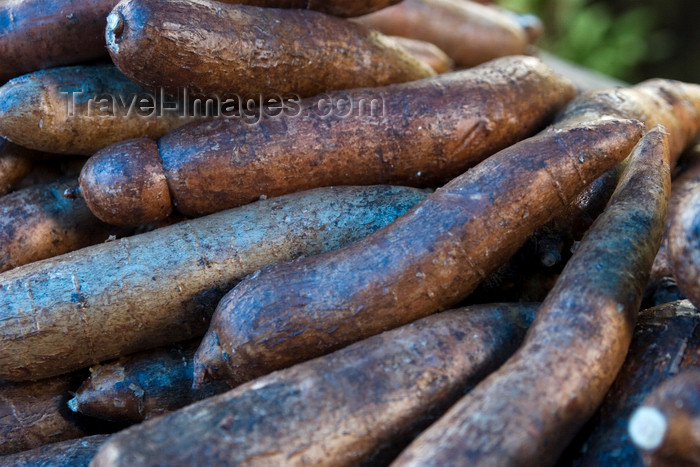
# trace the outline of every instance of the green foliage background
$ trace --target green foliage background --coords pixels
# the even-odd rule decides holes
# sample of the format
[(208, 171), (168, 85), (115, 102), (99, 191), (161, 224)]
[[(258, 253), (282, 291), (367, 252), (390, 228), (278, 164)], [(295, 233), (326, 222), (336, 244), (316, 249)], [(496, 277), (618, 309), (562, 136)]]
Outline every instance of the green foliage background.
[(545, 36), (538, 45), (562, 57), (626, 81), (635, 82), (651, 77), (665, 77), (700, 83), (700, 0), (640, 0), (636, 1), (554, 0), (499, 0), (499, 4), (514, 11), (537, 14), (545, 25)]

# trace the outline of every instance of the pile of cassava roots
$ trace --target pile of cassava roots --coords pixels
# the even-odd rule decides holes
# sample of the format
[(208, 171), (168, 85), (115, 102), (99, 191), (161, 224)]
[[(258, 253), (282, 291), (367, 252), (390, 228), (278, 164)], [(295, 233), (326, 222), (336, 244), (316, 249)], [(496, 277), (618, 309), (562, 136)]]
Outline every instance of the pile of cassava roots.
[(0, 466), (436, 466), (700, 466), (700, 254), (700, 85), (656, 78), (631, 86), (561, 61), (532, 45), (544, 32), (538, 18), (467, 0), (7, 0), (0, 2)]

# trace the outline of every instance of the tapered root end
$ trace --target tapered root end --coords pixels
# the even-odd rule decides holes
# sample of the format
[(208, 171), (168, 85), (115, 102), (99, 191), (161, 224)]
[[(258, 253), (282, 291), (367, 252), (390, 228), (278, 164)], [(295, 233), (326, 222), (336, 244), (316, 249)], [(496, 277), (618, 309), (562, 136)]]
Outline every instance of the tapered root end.
[(700, 115), (700, 84), (688, 83), (684, 83), (685, 92), (688, 98), (692, 103), (698, 115)]
[(88, 206), (95, 216), (104, 222), (115, 225), (133, 226), (153, 222), (164, 219), (172, 213), (172, 203), (166, 178), (161, 163), (157, 146), (154, 140), (143, 138), (126, 141), (109, 146), (92, 156), (82, 169), (79, 180), (80, 188)]
[(665, 416), (657, 409), (653, 407), (643, 407), (637, 409), (632, 416), (629, 423), (629, 434), (632, 441), (638, 448), (644, 451), (649, 451), (657, 449), (663, 442), (668, 427)]
[(223, 355), (222, 350), (218, 342), (218, 335), (214, 332), (209, 332), (204, 337), (194, 357), (193, 384), (193, 388), (197, 389), (205, 383), (216, 380), (221, 379), (221, 371), (226, 364)]
[[(42, 85), (42, 78), (46, 71), (40, 71), (12, 79), (0, 87), (0, 135), (13, 143), (29, 149), (42, 150), (42, 146), (50, 136), (52, 121), (55, 117), (54, 112), (47, 113), (48, 109), (45, 100), (46, 91)], [(52, 145), (52, 152), (64, 152), (56, 145)], [(57, 109), (56, 113), (61, 113), (63, 109)]]

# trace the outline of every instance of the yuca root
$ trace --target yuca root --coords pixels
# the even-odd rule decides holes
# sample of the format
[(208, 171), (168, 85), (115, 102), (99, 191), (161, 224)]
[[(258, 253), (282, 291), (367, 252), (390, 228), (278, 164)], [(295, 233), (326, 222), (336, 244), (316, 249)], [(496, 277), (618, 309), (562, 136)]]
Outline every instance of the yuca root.
[(520, 303), (477, 306), (438, 314), (360, 342), (331, 354), (267, 376), (233, 390), (129, 429), (111, 439), (94, 459), (95, 466), (162, 465), (242, 465), (259, 462), (271, 465), (293, 465), (346, 466), (362, 464), (384, 465), (417, 433), (478, 381), (495, 368), (515, 350), (534, 314), (537, 305)]
[(209, 330), (196, 355), (196, 379), (220, 378), (236, 385), (280, 368), (326, 353), (355, 341), (442, 310), (463, 300), (486, 276), (513, 255), (531, 233), (568, 204), (585, 185), (627, 156), (641, 134), (641, 123), (633, 121), (606, 120), (577, 127), (552, 128), (497, 153), (440, 189), (391, 225), (371, 236), (333, 254), (321, 255), (269, 268), (257, 277), (244, 280), (220, 301)]
[[(80, 184), (87, 203), (98, 218), (117, 225), (145, 223), (166, 215), (176, 205), (179, 212), (194, 217), (249, 203), (263, 196), (270, 197), (322, 186), (386, 183), (390, 184), (429, 187), (440, 186), (492, 154), (538, 131), (575, 95), (569, 82), (559, 78), (538, 60), (528, 57), (507, 57), (474, 69), (401, 85), (333, 93), (301, 101), (297, 115), (262, 119), (254, 126), (243, 121), (222, 119), (190, 125), (170, 133), (156, 143), (145, 140), (126, 141), (99, 152), (88, 161), (81, 175)], [(319, 111), (320, 101), (330, 105), (343, 102), (352, 107), (350, 114)]]
[(469, 465), (553, 465), (565, 447), (598, 407), (621, 367), (630, 343), (644, 288), (663, 232), (670, 185), (669, 151), (667, 137), (663, 129), (656, 128), (647, 134), (636, 147), (611, 202), (586, 235), (542, 305), (524, 343), (513, 357), (449, 410), (447, 414), (417, 438), (392, 465), (438, 466), (450, 464)]
[(426, 191), (407, 188), (379, 186), (326, 188), (259, 202), (248, 206), (107, 243), (89, 247), (73, 253), (16, 268), (0, 275), (0, 379), (19, 381), (40, 379), (78, 369), (112, 358), (201, 336), (205, 331), (217, 302), (239, 279), (271, 263), (290, 260), (302, 255), (311, 255), (346, 245), (388, 224), (426, 196)]

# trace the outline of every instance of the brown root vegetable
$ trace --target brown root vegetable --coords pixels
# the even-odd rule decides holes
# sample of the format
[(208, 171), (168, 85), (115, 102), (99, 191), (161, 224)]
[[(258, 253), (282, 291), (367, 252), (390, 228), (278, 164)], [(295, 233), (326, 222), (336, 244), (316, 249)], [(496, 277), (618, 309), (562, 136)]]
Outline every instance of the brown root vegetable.
[(0, 2), (0, 62), (3, 66), (0, 70), (0, 84), (17, 76), (40, 69), (76, 63), (97, 58), (105, 55), (105, 45), (104, 32), (107, 16), (119, 0), (12, 0)]
[(205, 384), (198, 388), (193, 388), (193, 369), (194, 357), (199, 341), (194, 341), (186, 345), (147, 351), (122, 358), (115, 362), (107, 363), (90, 368), (90, 377), (76, 390), (75, 397), (67, 403), (71, 410), (90, 416), (114, 421), (134, 423), (173, 411), (199, 400), (224, 392), (231, 388), (221, 381)]
[(30, 172), (34, 165), (37, 154), (33, 151), (16, 145), (3, 138), (0, 137), (0, 196), (4, 195), (12, 191), (21, 180)]
[(516, 349), (536, 309), (535, 304), (500, 304), (472, 307), (438, 314), (360, 342), (331, 354), (264, 377), (229, 392), (127, 430), (111, 439), (95, 457), (94, 466), (167, 465), (315, 465), (319, 466), (384, 465), (399, 449), (467, 390), (492, 371)]
[[(0, 71), (0, 84), (12, 78), (41, 69), (84, 62), (108, 55), (105, 46), (105, 29), (107, 16), (119, 0), (12, 0), (0, 3), (0, 61), (3, 65)], [(259, 6), (281, 8), (303, 8), (312, 9), (339, 16), (355, 16), (369, 13), (398, 2), (398, 0), (335, 0), (331, 1), (287, 0), (232, 0), (228, 3), (242, 3)]]
[[(509, 57), (494, 61), (481, 67), (416, 82), (379, 88), (335, 92), (301, 101), (296, 115), (265, 118), (253, 125), (243, 120), (220, 119), (185, 126), (161, 138), (157, 145), (145, 142), (123, 142), (100, 151), (87, 163), (80, 178), (82, 193), (94, 214), (109, 224), (144, 223), (166, 213), (169, 206), (161, 204), (169, 193), (178, 210), (185, 215), (197, 216), (245, 204), (264, 196), (270, 197), (320, 186), (387, 183), (396, 185), (440, 186), (488, 156), (541, 129), (575, 93), (571, 85), (554, 74), (537, 59), (528, 57)], [(351, 115), (330, 108), (331, 114), (320, 107), (322, 102), (333, 105), (343, 103), (353, 107)], [(122, 167), (141, 177), (121, 177)], [(155, 204), (147, 190), (162, 194)]]
[(395, 40), (411, 54), (418, 59), (429, 65), (437, 74), (441, 74), (453, 71), (454, 67), (454, 61), (446, 54), (436, 46), (429, 42), (397, 36), (391, 37)]
[(648, 309), (640, 313), (630, 348), (623, 366), (595, 416), (577, 436), (558, 463), (561, 467), (569, 465), (586, 467), (611, 466), (643, 467), (643, 459), (628, 436), (627, 422), (635, 409), (641, 405), (647, 395), (662, 382), (682, 371), (700, 365), (700, 313), (686, 299)]
[(462, 0), (404, 0), (398, 4), (355, 20), (362, 24), (373, 28), (385, 34), (423, 40), (434, 44), (452, 58), (459, 67), (471, 67), (502, 56), (523, 54), (542, 29), (541, 22), (531, 15), (523, 15), (521, 21), (517, 15), (511, 14), (493, 7)]
[[(75, 195), (83, 198), (92, 212), (99, 218), (111, 224), (120, 225), (133, 225), (165, 219), (172, 213), (173, 207), (171, 192), (162, 163), (157, 143), (150, 139), (143, 138), (126, 141), (110, 146), (94, 155), (84, 166), (79, 177), (80, 191)], [(231, 183), (232, 178), (227, 178), (226, 184), (232, 188), (241, 183)], [(206, 165), (214, 169), (213, 161), (206, 161)]]
[(647, 397), (642, 406), (637, 409), (632, 416), (629, 423), (630, 438), (643, 453), (645, 464), (662, 467), (700, 466), (700, 367), (683, 372), (664, 382)]
[[(581, 122), (596, 118), (619, 118), (634, 119), (644, 122), (648, 131), (658, 124), (664, 126), (669, 134), (671, 165), (673, 167), (683, 151), (692, 142), (700, 127), (700, 85), (660, 79), (653, 79), (629, 88), (615, 88), (587, 92), (575, 98), (556, 119), (561, 122)], [(543, 257), (544, 261), (559, 254), (564, 261), (570, 256), (568, 252), (575, 242), (580, 240), (606, 205), (616, 186), (625, 167), (626, 162), (609, 171), (580, 193), (576, 200), (565, 210), (537, 233), (536, 237), (558, 236), (559, 251), (553, 251)]]
[(52, 183), (37, 185), (11, 193), (0, 198), (0, 273), (5, 271), (40, 260), (53, 257), (108, 240), (112, 236), (122, 236), (130, 234), (134, 229), (116, 227), (103, 223), (92, 214), (83, 200), (69, 200), (64, 197), (65, 190), (77, 186), (77, 181), (73, 178), (64, 178)]
[(693, 191), (684, 194), (679, 199), (680, 209), (675, 212), (669, 226), (667, 244), (672, 268), (679, 290), (697, 307), (700, 303), (700, 248), (698, 247), (700, 240), (700, 187), (696, 187)]
[[(85, 376), (85, 373), (76, 373), (30, 383), (0, 383), (0, 455), (4, 455), (36, 448), (47, 444), (86, 436), (97, 428), (92, 420), (79, 414), (72, 413), (66, 405), (73, 391), (78, 387)], [(5, 465), (1, 456), (0, 464)]]
[(700, 184), (700, 144), (696, 144), (683, 152), (671, 174), (671, 196), (668, 201), (668, 216), (666, 220), (666, 228), (659, 252), (654, 260), (654, 265), (651, 269), (651, 275), (649, 279), (650, 284), (654, 282), (673, 277), (673, 268), (671, 265), (671, 259), (668, 254), (668, 229), (671, 224), (671, 221), (681, 209), (677, 202)]
[(158, 91), (148, 90), (134, 83), (112, 65), (64, 67), (39, 71), (13, 79), (0, 88), (0, 134), (15, 143), (28, 148), (53, 153), (90, 155), (109, 145), (126, 139), (142, 137), (158, 138), (171, 130), (193, 120), (182, 112), (185, 106), (174, 109), (174, 98), (168, 98)]
[(669, 250), (669, 232), (677, 217), (681, 215), (687, 206), (687, 199), (694, 190), (700, 190), (700, 145), (684, 152), (683, 171), (672, 181), (672, 190), (669, 202), (666, 229), (660, 248), (653, 265), (645, 298), (650, 306), (686, 298), (679, 289), (675, 278)]
[(69, 440), (55, 443), (30, 450), (6, 456), (0, 458), (0, 465), (11, 467), (88, 467), (90, 462), (101, 446), (109, 437), (109, 435), (94, 435), (73, 440)]
[(660, 127), (647, 134), (636, 147), (619, 185), (606, 209), (589, 230), (539, 310), (522, 346), (508, 361), (450, 409), (442, 418), (422, 434), (397, 459), (393, 465), (513, 465), (553, 465), (565, 447), (598, 407), (622, 365), (631, 340), (645, 284), (663, 233), (670, 183), (668, 137)]
[(248, 206), (107, 243), (86, 248), (74, 253), (24, 266), (0, 275), (0, 380), (35, 380), (81, 368), (112, 358), (201, 336), (205, 331), (217, 302), (239, 279), (269, 264), (339, 248), (388, 224), (426, 196), (426, 192), (410, 188), (378, 186), (326, 188), (258, 202)]
[[(617, 118), (637, 119), (643, 121), (648, 131), (657, 125), (663, 125), (669, 133), (669, 142), (671, 167), (675, 165), (683, 151), (694, 139), (700, 127), (700, 85), (664, 79), (652, 79), (629, 88), (615, 88), (584, 93), (571, 102), (566, 111), (559, 115), (558, 120), (569, 121), (577, 119), (583, 121), (593, 117), (605, 115)], [(611, 194), (624, 167), (618, 167), (606, 175), (606, 179), (584, 191), (572, 207), (574, 211), (569, 218), (559, 221), (563, 224), (574, 222), (582, 216), (581, 212), (588, 214), (589, 222), (578, 224), (579, 232), (585, 232), (600, 211), (596, 206), (604, 206)]]
[(649, 131), (658, 124), (664, 126), (669, 134), (670, 159), (671, 165), (675, 164), (685, 148), (694, 140), (700, 127), (700, 85), (665, 79), (651, 79), (629, 88), (616, 88), (587, 92), (575, 98), (557, 118), (558, 121), (587, 121), (594, 117), (604, 115), (618, 118), (635, 119), (643, 122)]
[(499, 152), (450, 182), (387, 228), (340, 251), (273, 267), (256, 277), (243, 281), (222, 299), (196, 357), (195, 373), (199, 382), (211, 377), (223, 379), (233, 386), (280, 368), (329, 352), (347, 344), (447, 308), (465, 299), (485, 277), (510, 258), (532, 232), (570, 202), (583, 187), (625, 157), (641, 135), (641, 123), (611, 119), (574, 127), (550, 128)]
[(205, 95), (247, 95), (271, 97), (292, 94), (298, 97), (307, 97), (331, 90), (378, 86), (421, 79), (435, 74), (430, 67), (412, 56), (393, 40), (356, 23), (310, 10), (265, 8), (243, 5), (232, 5), (209, 0), (122, 0), (110, 14), (106, 33), (108, 50), (114, 62), (124, 74), (146, 87), (162, 87), (175, 95), (182, 87)]

